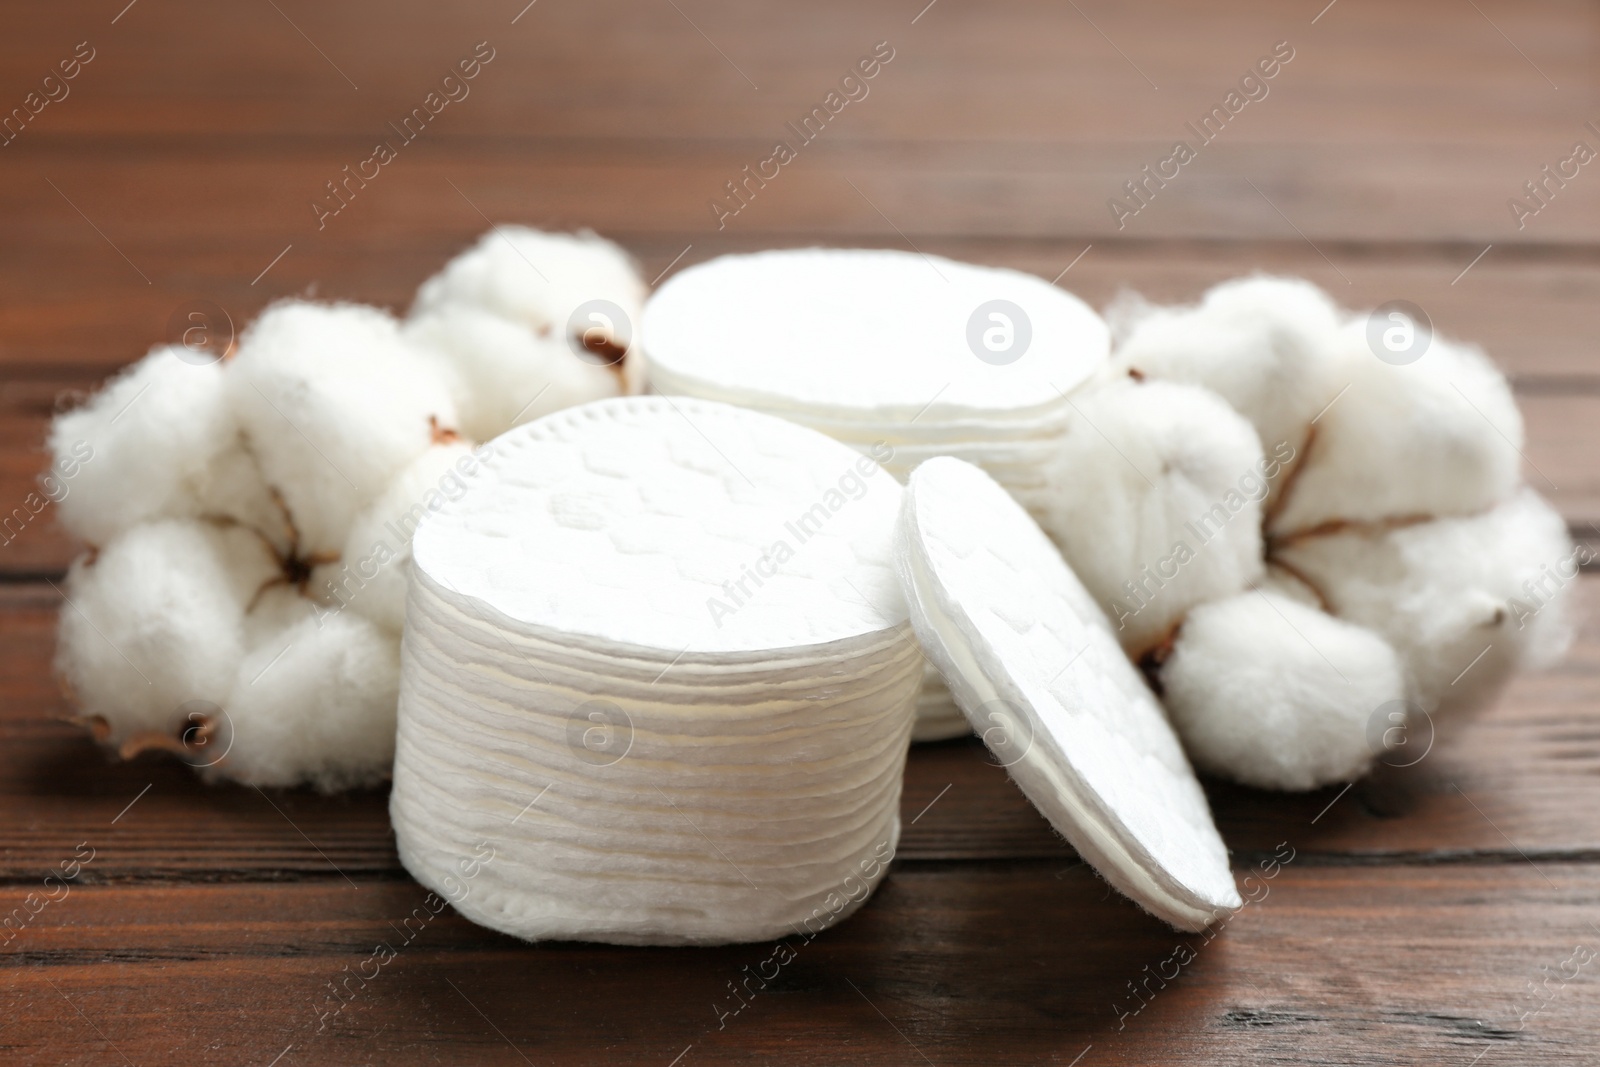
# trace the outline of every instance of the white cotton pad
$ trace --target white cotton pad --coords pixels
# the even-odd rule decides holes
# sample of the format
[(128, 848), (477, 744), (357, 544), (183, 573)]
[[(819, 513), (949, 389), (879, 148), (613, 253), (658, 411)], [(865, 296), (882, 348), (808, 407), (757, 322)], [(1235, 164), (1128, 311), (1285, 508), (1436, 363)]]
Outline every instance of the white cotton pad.
[[(807, 249), (720, 257), (677, 274), (653, 295), (645, 311), (644, 344), (656, 390), (715, 397), (805, 419), (812, 412), (873, 423), (923, 421), (934, 427), (954, 417), (996, 417), (1043, 411), (1060, 403), (1061, 395), (1088, 377), (1108, 356), (1109, 334), (1098, 316), (1077, 298), (1031, 275), (898, 251)], [(973, 313), (993, 301), (1005, 301), (1022, 312), (1010, 319), (1012, 345), (1022, 347), (1022, 316), (1027, 320), (1026, 348), (1010, 362), (988, 362), (968, 342)], [(994, 360), (1010, 359), (1010, 352), (987, 352), (982, 333), (995, 328), (989, 341), (999, 347), (1005, 340), (1006, 323), (979, 315), (978, 346)]]
[(911, 475), (897, 533), (896, 564), (918, 638), (941, 671), (967, 717), (1032, 802), (1103, 877), (1141, 906), (1180, 929), (1199, 930), (1241, 906), (1222, 842), (1213, 824), (1206, 799), (1161, 708), (1114, 638), (1104, 616), (1039, 527), (989, 476), (963, 461), (947, 458), (930, 460)]
[[(413, 539), (391, 811), (402, 860), (419, 881), (451, 897), (472, 920), (527, 939), (568, 938), (632, 944), (697, 944), (769, 939), (829, 925), (859, 906), (881, 877), (899, 835), (897, 797), (923, 668), (891, 563), (893, 528), (903, 490), (884, 470), (838, 443), (797, 425), (721, 404), (653, 396), (607, 400), (558, 413), (501, 436), (461, 496), (424, 518)], [(460, 898), (449, 890), (481, 844), (495, 853)]]

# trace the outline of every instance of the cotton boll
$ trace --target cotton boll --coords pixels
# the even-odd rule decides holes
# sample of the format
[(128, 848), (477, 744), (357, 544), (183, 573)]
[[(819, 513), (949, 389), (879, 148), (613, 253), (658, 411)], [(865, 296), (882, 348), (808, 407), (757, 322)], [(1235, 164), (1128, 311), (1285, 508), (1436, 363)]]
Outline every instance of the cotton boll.
[(1255, 426), (1265, 453), (1287, 464), (1302, 450), (1310, 423), (1345, 384), (1339, 343), (1340, 313), (1330, 298), (1316, 286), (1298, 279), (1257, 276), (1228, 281), (1209, 290), (1197, 306), (1169, 308), (1140, 307), (1116, 314), (1127, 333), (1116, 354), (1113, 365), (1151, 377), (1200, 385), (1218, 394)]
[(294, 549), (294, 533), (289, 516), (268, 485), (257, 461), (241, 437), (237, 437), (208, 464), (197, 484), (198, 513), (204, 517), (226, 519), (258, 531), (281, 557), (289, 555)]
[(1274, 534), (1308, 530), (1333, 521), (1367, 521), (1403, 517), (1464, 515), (1479, 511), (1509, 497), (1520, 479), (1523, 424), (1507, 382), (1480, 349), (1435, 338), (1417, 361), (1395, 366), (1378, 359), (1367, 346), (1363, 319), (1344, 330), (1348, 389), (1321, 415), (1301, 466), (1268, 530)]
[(358, 516), (341, 555), (341, 563), (320, 578), (319, 599), (338, 608), (348, 607), (397, 635), (403, 630), (411, 554), (411, 536), (424, 516), (465, 492), (464, 476), (472, 472), (478, 463), (471, 449), (460, 442), (433, 446), (403, 471), (383, 494)]
[[(585, 315), (574, 324), (574, 314), (595, 300), (609, 301), (620, 309), (627, 323), (611, 322), (616, 336), (635, 337), (647, 288), (630, 257), (620, 247), (587, 231), (577, 234), (546, 233), (520, 226), (498, 226), (484, 235), (476, 245), (459, 255), (420, 288), (411, 313), (414, 318), (450, 305), (476, 307), (525, 326), (538, 336), (566, 343), (569, 335), (604, 323)], [(642, 359), (624, 360), (630, 393), (641, 391)]]
[(256, 649), (303, 620), (311, 618), (318, 612), (314, 602), (286, 581), (265, 586), (254, 597), (245, 614), (243, 622), (243, 637), (245, 650)]
[(257, 591), (278, 572), (275, 558), (257, 535), (237, 527), (225, 528), (191, 520), (163, 520), (135, 527), (109, 542), (94, 558), (84, 557), (72, 566), (66, 584), (67, 603), (61, 610), (56, 666), (85, 715), (103, 717), (110, 728), (108, 740), (118, 745), (142, 733), (171, 734), (186, 721), (181, 706), (192, 700), (220, 702), (227, 696), (244, 650), (242, 628), (244, 610)]
[(228, 722), (227, 757), (207, 773), (257, 786), (288, 787), (308, 783), (325, 792), (376, 784), (389, 776), (393, 756), (399, 668), (399, 639), (358, 615), (348, 612), (304, 618), (254, 648), (239, 666), (226, 706)]
[(61, 520), (72, 534), (101, 546), (133, 525), (155, 518), (196, 516), (201, 510), (197, 494), (209, 466), (236, 438), (237, 426), (226, 399), (221, 364), (193, 364), (180, 357), (181, 347), (158, 347), (111, 382), (82, 407), (57, 417), (50, 430), (49, 443), (57, 473), (75, 467), (66, 495), (59, 502)]
[(1074, 417), (1045, 469), (1052, 492), (1042, 500), (1041, 523), (1116, 626), (1123, 647), (1136, 657), (1161, 640), (1191, 606), (1238, 591), (1261, 574), (1260, 503), (1275, 467), (1264, 459), (1253, 428), (1216, 395), (1195, 386), (1120, 378), (1085, 389), (1073, 395)]
[(1368, 735), (1368, 722), (1379, 707), (1405, 697), (1405, 674), (1395, 650), (1374, 631), (1338, 619), (1277, 592), (1253, 590), (1195, 607), (1185, 620), (1158, 676), (1166, 705), (1191, 759), (1201, 769), (1255, 787), (1301, 791), (1362, 776), (1377, 754)]
[(1380, 632), (1398, 650), (1414, 680), (1414, 698), (1427, 709), (1469, 707), (1493, 695), (1519, 665), (1543, 665), (1559, 658), (1571, 641), (1570, 599), (1581, 557), (1572, 545), (1561, 517), (1533, 491), (1524, 488), (1508, 501), (1482, 515), (1422, 523), (1384, 531), (1354, 531), (1303, 538), (1275, 553), (1318, 589), (1337, 615)]
[(226, 368), (229, 393), (266, 481), (281, 494), (299, 534), (299, 551), (304, 556), (338, 553), (357, 514), (408, 464), (430, 447), (438, 427), (454, 428), (457, 418), (447, 382), (434, 363), (404, 340), (395, 321), (381, 310), (353, 305), (324, 306), (291, 300), (266, 311), (244, 335), (237, 355)]
[(613, 370), (574, 354), (565, 339), (554, 333), (544, 337), (516, 323), (471, 305), (445, 304), (414, 319), (407, 327), (407, 334), (449, 368), (455, 386), (453, 392), (464, 435), (474, 440), (487, 441), (517, 425), (570, 406), (617, 395), (622, 385)]

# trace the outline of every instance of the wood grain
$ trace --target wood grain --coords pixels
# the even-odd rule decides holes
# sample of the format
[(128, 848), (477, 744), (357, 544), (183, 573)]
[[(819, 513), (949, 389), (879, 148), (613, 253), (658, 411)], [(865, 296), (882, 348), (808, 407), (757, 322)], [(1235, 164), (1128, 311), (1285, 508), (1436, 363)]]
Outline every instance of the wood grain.
[[(369, 1062), (643, 1064), (742, 1062), (969, 1065), (1016, 1062), (1111, 1064), (1218, 1063), (1466, 1064), (1483, 1052), (1501, 1062), (1575, 1062), (1590, 1049), (1600, 992), (1594, 865), (1522, 863), (1464, 868), (1325, 868), (1297, 856), (1271, 878), (1241, 870), (1255, 901), (1214, 935), (1177, 935), (1107, 890), (1085, 867), (1057, 862), (945, 866), (898, 863), (868, 908), (810, 942), (795, 938), (777, 968), (772, 945), (645, 951), (561, 943), (526, 945), (471, 925), (447, 909), (430, 920), (426, 894), (413, 884), (363, 881), (272, 886), (78, 887), (39, 913), (0, 958), (8, 1056), (21, 1063), (168, 1063)], [(336, 999), (328, 987), (352, 974), (368, 975)], [(754, 973), (741, 1002), (731, 990)]]
[[(1421, 0), (1405, 5), (1227, 0), (1209, 4), (813, 0), (800, 6), (720, 0), (344, 4), (111, 1), (101, 6), (13, 5), (0, 38), (0, 118), (83, 40), (96, 56), (0, 153), (0, 514), (30, 491), (50, 413), (162, 341), (173, 309), (198, 296), (223, 305), (241, 330), (269, 301), (293, 294), (365, 301), (403, 311), (417, 285), (494, 221), (597, 229), (625, 243), (649, 278), (730, 251), (817, 244), (908, 248), (1029, 270), (1103, 305), (1126, 288), (1171, 302), (1253, 269), (1310, 277), (1354, 309), (1409, 298), (1447, 335), (1484, 344), (1512, 377), (1528, 424), (1527, 473), (1581, 535), (1599, 539), (1600, 172), (1587, 165), (1519, 225), (1507, 202), (1580, 139), (1600, 148), (1600, 12), (1580, 0)], [(0, 914), (22, 907), (80, 844), (95, 851), (67, 894), (0, 939), (0, 1059), (21, 1064), (696, 1063), (1457, 1063), (1587, 1062), (1600, 1027), (1599, 962), (1567, 962), (1600, 949), (1600, 575), (1581, 579), (1587, 618), (1575, 650), (1556, 671), (1522, 678), (1478, 717), (1442, 723), (1424, 761), (1339, 788), (1294, 797), (1206, 783), (1249, 905), (1215, 938), (1176, 936), (1098, 882), (972, 740), (917, 748), (907, 767), (900, 857), (877, 898), (849, 922), (810, 943), (736, 1016), (728, 987), (771, 956), (771, 945), (678, 951), (514, 942), (443, 911), (409, 942), (401, 925), (426, 899), (397, 863), (382, 790), (337, 797), (206, 785), (170, 758), (111, 763), (72, 725), (50, 674), (58, 575), (74, 551), (46, 512), (0, 549)], [(1196, 159), (1120, 226), (1106, 203), (1281, 40), (1296, 56)], [(721, 227), (709, 204), (880, 40), (895, 57), (798, 157)], [(496, 57), (414, 142), (320, 229), (310, 204), (482, 40)], [(386, 940), (399, 954), (336, 1016), (328, 989)], [(1296, 857), (1269, 880), (1260, 869), (1282, 842)], [(1195, 954), (1176, 979), (1159, 979), (1181, 943)]]

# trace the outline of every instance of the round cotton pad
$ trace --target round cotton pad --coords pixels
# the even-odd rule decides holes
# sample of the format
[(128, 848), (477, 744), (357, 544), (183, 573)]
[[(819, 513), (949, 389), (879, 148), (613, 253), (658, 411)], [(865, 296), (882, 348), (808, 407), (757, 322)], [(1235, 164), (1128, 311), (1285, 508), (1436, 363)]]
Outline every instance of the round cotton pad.
[(429, 574), (447, 574), (456, 592), (518, 621), (612, 644), (697, 653), (737, 653), (856, 637), (895, 625), (904, 617), (888, 547), (901, 492), (876, 464), (803, 427), (734, 407), (679, 398), (650, 397), (589, 404), (561, 412), (495, 439), (467, 506), (444, 509), (421, 524), (412, 542), (415, 564)]
[(897, 532), (896, 565), (918, 639), (940, 669), (967, 718), (1040, 812), (1112, 885), (1149, 911), (1180, 929), (1199, 930), (1241, 905), (1207, 801), (1158, 703), (1118, 645), (1103, 614), (1041, 530), (998, 484), (976, 467), (956, 459), (938, 458), (921, 465), (911, 476)]

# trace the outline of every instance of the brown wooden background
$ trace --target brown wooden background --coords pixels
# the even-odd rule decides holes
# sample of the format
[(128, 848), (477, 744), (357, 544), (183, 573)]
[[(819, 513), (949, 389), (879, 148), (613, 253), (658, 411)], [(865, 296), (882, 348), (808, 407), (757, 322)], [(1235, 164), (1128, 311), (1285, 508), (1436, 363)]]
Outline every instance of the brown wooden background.
[[(0, 155), (0, 511), (20, 503), (42, 463), (39, 445), (52, 407), (164, 339), (172, 310), (203, 296), (243, 323), (274, 297), (306, 292), (403, 308), (415, 286), (493, 220), (601, 230), (637, 252), (648, 276), (732, 249), (814, 243), (915, 247), (1057, 277), (1097, 305), (1128, 285), (1159, 299), (1191, 298), (1214, 280), (1259, 268), (1305, 274), (1354, 307), (1410, 298), (1445, 332), (1485, 343), (1511, 372), (1528, 420), (1530, 475), (1587, 538), (1600, 520), (1600, 161), (1585, 168), (1519, 231), (1506, 202), (1580, 139), (1600, 150), (1600, 7), (1572, 0), (1321, 1), (1042, 0), (776, 3), (699, 0), (313, 4), (300, 0), (98, 0), (86, 4), (10, 5), (0, 26), (0, 110), (10, 110), (83, 40), (96, 56)], [(443, 913), (320, 1033), (316, 1016), (329, 984), (365, 958), (425, 896), (398, 866), (380, 793), (335, 798), (200, 787), (185, 768), (150, 757), (113, 765), (70, 726), (50, 673), (57, 578), (73, 551), (46, 514), (0, 553), (0, 912), (18, 906), (83, 842), (95, 853), (74, 887), (0, 949), (0, 1061), (48, 1064), (642, 1063), (884, 1064), (1265, 1062), (1475, 1064), (1600, 1062), (1600, 958), (1600, 903), (1600, 628), (1592, 622), (1561, 669), (1521, 681), (1476, 721), (1444, 724), (1427, 759), (1349, 789), (1283, 797), (1216, 785), (1210, 790), (1241, 879), (1286, 841), (1296, 856), (1215, 939), (1178, 936), (1107, 892), (970, 743), (912, 754), (901, 858), (870, 907), (807, 947), (772, 986), (719, 1029), (714, 1007), (770, 947), (651, 951), (513, 942)], [(1120, 232), (1105, 201), (1282, 40), (1296, 57), (1193, 164)], [(881, 40), (896, 56), (831, 126), (720, 232), (707, 203)], [(309, 203), (482, 40), (496, 51), (482, 75), (320, 232)], [(1160, 969), (1181, 941), (1196, 958), (1137, 1013), (1129, 985)], [(1600, 606), (1600, 579), (1582, 578), (1581, 601)]]

